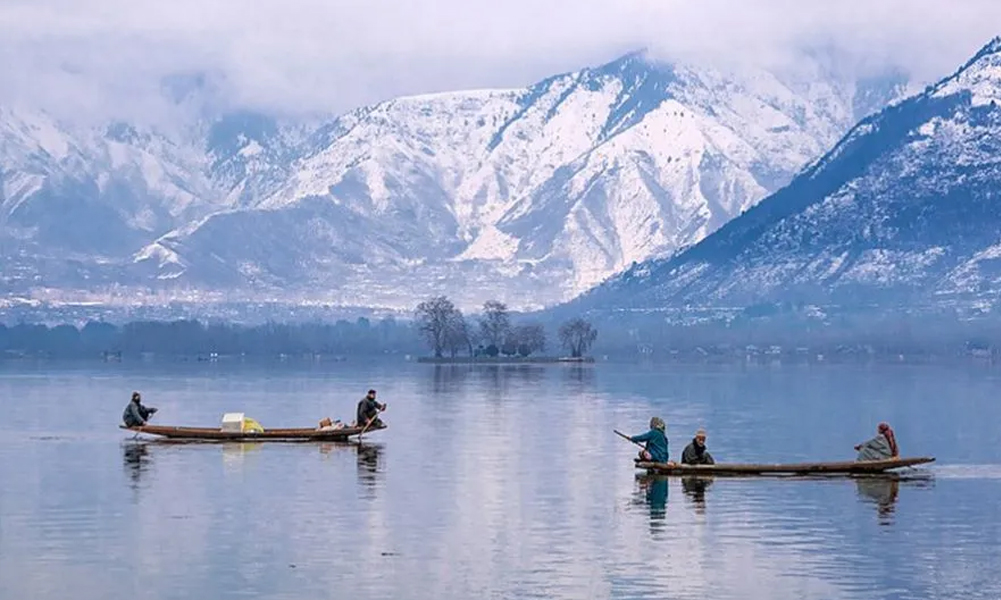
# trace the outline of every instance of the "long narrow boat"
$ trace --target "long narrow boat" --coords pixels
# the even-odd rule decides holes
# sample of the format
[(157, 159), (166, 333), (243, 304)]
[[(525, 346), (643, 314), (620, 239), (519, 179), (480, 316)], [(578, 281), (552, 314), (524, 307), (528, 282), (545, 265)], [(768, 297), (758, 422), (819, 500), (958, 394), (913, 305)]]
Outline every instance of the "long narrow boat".
[(709, 475), (730, 476), (753, 475), (807, 475), (830, 474), (877, 474), (901, 468), (934, 462), (934, 457), (912, 457), (873, 461), (854, 461), (774, 464), (736, 464), (690, 465), (660, 463), (635, 460), (636, 467), (651, 473), (665, 475)]
[(121, 429), (178, 440), (226, 441), (345, 441), (364, 432), (365, 434), (388, 427), (383, 425), (371, 426), (366, 429), (362, 427), (346, 427), (338, 429), (292, 428), (265, 429), (259, 432), (249, 431), (225, 431), (219, 428), (148, 425), (131, 427), (119, 425)]

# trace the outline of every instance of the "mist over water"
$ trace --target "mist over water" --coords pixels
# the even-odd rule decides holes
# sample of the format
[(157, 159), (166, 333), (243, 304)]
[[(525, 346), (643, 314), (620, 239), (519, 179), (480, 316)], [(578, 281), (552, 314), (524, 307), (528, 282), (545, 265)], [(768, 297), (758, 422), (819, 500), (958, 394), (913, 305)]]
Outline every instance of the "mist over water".
[[(762, 598), (1001, 598), (1001, 432), (1001, 374), (984, 365), (781, 366), (599, 363), (595, 365), (441, 366), (349, 360), (338, 364), (0, 363), (0, 598), (151, 598)], [(700, 425), (708, 429), (710, 450), (720, 462), (779, 462), (852, 459), (852, 446), (872, 435), (881, 419), (893, 424), (903, 455), (934, 455), (938, 461), (895, 477), (658, 479), (634, 471), (635, 447), (611, 432), (642, 433), (653, 414), (665, 418), (675, 459)], [(133, 389), (158, 409), (154, 423), (215, 426), (224, 411), (243, 411), (266, 426), (311, 426), (324, 416), (349, 420), (367, 388), (377, 388), (389, 428), (367, 436), (366, 444), (179, 444), (142, 441), (116, 427)]]

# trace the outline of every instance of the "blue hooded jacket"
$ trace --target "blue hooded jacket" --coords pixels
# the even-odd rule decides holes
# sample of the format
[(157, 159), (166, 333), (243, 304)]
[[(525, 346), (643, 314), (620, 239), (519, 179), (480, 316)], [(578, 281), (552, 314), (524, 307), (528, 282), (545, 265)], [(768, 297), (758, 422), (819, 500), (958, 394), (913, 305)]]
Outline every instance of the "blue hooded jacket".
[(669, 441), (664, 432), (658, 429), (651, 429), (647, 432), (630, 438), (634, 442), (641, 443), (646, 442), (646, 449), (651, 455), (653, 462), (667, 462), (669, 459)]

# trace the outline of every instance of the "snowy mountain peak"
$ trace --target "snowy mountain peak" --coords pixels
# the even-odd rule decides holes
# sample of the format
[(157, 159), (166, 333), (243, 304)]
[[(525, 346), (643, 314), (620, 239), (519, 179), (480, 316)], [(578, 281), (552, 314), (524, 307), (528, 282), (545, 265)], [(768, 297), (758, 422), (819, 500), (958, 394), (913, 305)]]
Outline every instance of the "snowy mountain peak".
[[(632, 264), (693, 245), (785, 183), (849, 129), (861, 104), (888, 100), (894, 86), (820, 77), (806, 85), (802, 77), (751, 69), (726, 73), (652, 61), (640, 50), (600, 66), (554, 76), (524, 89), (444, 93), (400, 98), (365, 107), (319, 124), (293, 123), (250, 112), (226, 114), (187, 128), (193, 135), (172, 138), (119, 122), (96, 133), (60, 131), (63, 151), (80, 164), (69, 174), (61, 161), (47, 158), (43, 168), (21, 161), (13, 173), (0, 173), (0, 182), (30, 206), (13, 228), (5, 223), (1, 235), (14, 236), (19, 275), (5, 284), (24, 292), (37, 285), (93, 290), (109, 283), (169, 290), (227, 291), (247, 297), (312, 298), (334, 302), (409, 307), (420, 296), (445, 292), (466, 308), (494, 297), (522, 309), (565, 300)], [(90, 233), (74, 245), (74, 264), (44, 258), (64, 233), (82, 228)], [(192, 102), (212, 82), (196, 78), (170, 81), (169, 91), (181, 102)], [(87, 247), (101, 240), (100, 262), (87, 254)], [(19, 136), (20, 147), (41, 136), (37, 131)]]
[(944, 97), (960, 93), (968, 93), (971, 97), (971, 102), (974, 106), (990, 104), (1001, 98), (1001, 37), (997, 37), (985, 46), (972, 58), (951, 76), (936, 84), (930, 88), (934, 97)]
[(591, 307), (633, 306), (646, 308), (692, 304), (738, 305), (769, 301), (865, 304), (876, 302), (927, 302), (961, 298), (996, 298), (1001, 288), (1001, 270), (996, 259), (1001, 242), (1001, 212), (997, 210), (1001, 180), (1001, 111), (993, 97), (1001, 87), (998, 67), (1001, 47), (997, 39), (954, 74), (914, 96), (861, 121), (834, 148), (785, 187), (684, 252), (666, 260), (651, 260), (640, 264), (583, 297), (579, 302)]
[(125, 122), (117, 121), (107, 125), (105, 135), (106, 139), (119, 143), (137, 145), (148, 145), (152, 137), (147, 133), (140, 133), (135, 126)]
[(980, 49), (969, 62), (975, 62), (987, 55), (1001, 53), (1001, 35), (998, 35), (991, 40)]

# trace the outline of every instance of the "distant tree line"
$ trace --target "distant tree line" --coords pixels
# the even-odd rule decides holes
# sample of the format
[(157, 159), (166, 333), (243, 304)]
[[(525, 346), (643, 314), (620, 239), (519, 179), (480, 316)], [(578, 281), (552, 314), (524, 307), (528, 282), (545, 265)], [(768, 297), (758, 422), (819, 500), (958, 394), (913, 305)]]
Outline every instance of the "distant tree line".
[[(752, 346), (762, 350), (781, 347), (781, 353), (846, 353), (888, 355), (960, 355), (975, 352), (1001, 356), (1001, 317), (990, 314), (974, 318), (958, 317), (954, 314), (924, 315), (854, 313), (828, 314), (822, 318), (747, 312), (730, 319), (707, 318), (688, 324), (673, 323), (658, 313), (593, 313), (561, 322), (549, 316), (514, 316), (502, 302), (485, 302), (478, 316), (466, 316), (444, 295), (419, 303), (412, 320), (383, 319), (290, 324), (269, 322), (255, 326), (190, 320), (132, 322), (122, 325), (90, 320), (84, 325), (0, 324), (0, 358), (21, 355), (64, 357), (98, 357), (105, 353), (122, 356), (145, 354), (198, 356), (207, 354), (261, 356), (316, 354), (342, 356), (431, 353), (435, 356), (534, 356), (552, 347), (564, 356), (607, 355), (611, 356), (662, 355), (675, 351), (686, 353), (746, 354)], [(556, 334), (550, 339), (547, 328)]]
[(219, 323), (204, 324), (193, 320), (131, 322), (121, 326), (103, 322), (90, 321), (81, 328), (67, 324), (50, 327), (38, 324), (0, 325), (0, 355), (44, 355), (70, 357), (111, 354), (136, 355), (145, 353), (194, 356), (204, 354), (265, 356), (309, 354), (344, 355), (399, 353), (414, 353), (420, 350), (420, 342), (411, 324), (388, 318), (372, 322), (364, 317), (352, 322), (285, 324), (271, 322), (253, 326)]
[[(431, 297), (417, 305), (415, 312), (415, 321), (418, 332), (436, 358), (455, 357), (464, 353), (471, 357), (482, 356), (486, 357), (513, 356), (528, 357), (546, 349), (547, 342), (544, 324), (537, 322), (513, 324), (507, 305), (495, 300), (485, 302), (478, 320), (474, 321), (464, 315), (446, 295)], [(580, 318), (575, 318), (561, 325), (558, 331), (559, 345), (574, 357), (582, 357), (591, 347), (597, 338), (597, 330), (588, 322)]]
[(968, 317), (951, 314), (905, 314), (889, 311), (880, 313), (874, 312), (833, 313), (821, 318), (791, 314), (773, 315), (742, 314), (730, 319), (707, 318), (691, 323), (673, 323), (655, 314), (630, 314), (625, 312), (592, 317), (603, 330), (600, 353), (619, 356), (643, 354), (663, 355), (671, 351), (744, 354), (755, 349), (761, 351), (778, 349), (781, 353), (842, 354), (953, 356), (968, 354), (975, 351), (1001, 355), (1001, 315), (987, 315)]

